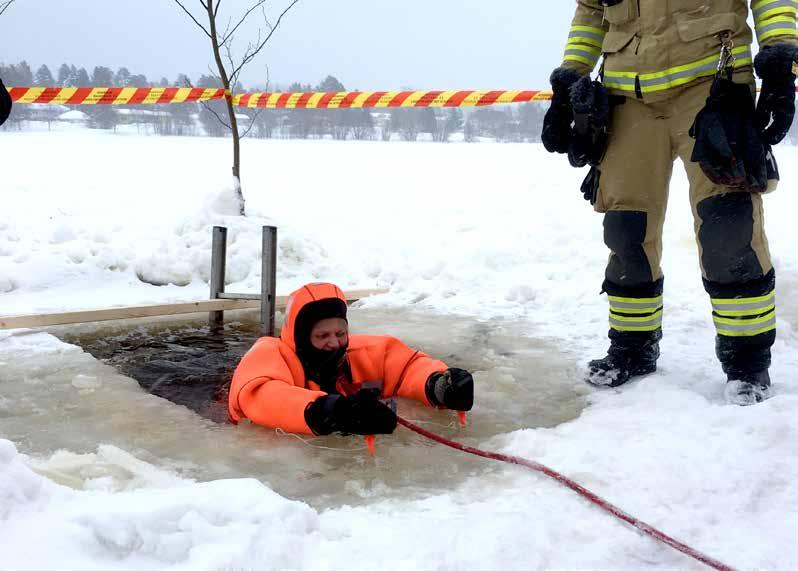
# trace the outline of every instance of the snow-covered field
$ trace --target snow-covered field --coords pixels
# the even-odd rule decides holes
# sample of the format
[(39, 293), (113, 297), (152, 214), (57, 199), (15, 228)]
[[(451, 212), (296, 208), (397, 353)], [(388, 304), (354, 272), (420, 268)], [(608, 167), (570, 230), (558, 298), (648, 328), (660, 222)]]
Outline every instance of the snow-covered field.
[[(307, 141), (244, 141), (242, 174), (249, 218), (229, 216), (229, 141), (113, 135), (78, 130), (48, 133), (0, 133), (0, 315), (206, 298), (212, 225), (227, 225), (229, 291), (256, 291), (259, 286), (261, 225), (279, 226), (278, 290), (282, 294), (307, 281), (335, 281), (345, 289), (387, 287), (391, 293), (366, 301), (366, 307), (412, 309), (430, 316), (457, 313), (483, 320), (513, 320), (527, 335), (562, 347), (574, 367), (606, 349), (606, 301), (599, 293), (606, 257), (600, 220), (577, 191), (582, 174), (536, 145), (401, 144)], [(477, 475), (423, 497), (374, 499), (369, 504), (320, 510), (280, 496), (254, 478), (197, 483), (127, 457), (145, 477), (123, 489), (71, 489), (46, 478), (39, 461), (17, 453), (14, 442), (0, 439), (0, 569), (351, 569), (699, 569), (701, 565), (611, 519), (552, 481), (512, 466)], [(798, 379), (798, 256), (793, 216), (798, 209), (798, 149), (779, 148), (783, 187), (766, 199), (767, 226), (778, 277), (779, 339), (774, 349), (775, 398), (755, 407), (739, 408), (723, 404), (723, 375), (713, 356), (714, 335), (709, 301), (702, 290), (684, 175), (675, 174), (665, 241), (666, 311), (660, 372), (619, 390), (588, 391), (589, 405), (578, 419), (553, 428), (521, 430), (483, 440), (481, 446), (534, 459), (560, 471), (647, 522), (733, 566), (744, 569), (796, 569), (798, 561), (794, 536), (798, 526)], [(75, 350), (44, 332), (0, 331), (0, 368), (32, 357), (42, 367)], [(535, 384), (535, 370), (514, 379), (528, 389)], [(0, 415), (14, 417), (4, 402), (0, 383)], [(98, 456), (124, 453), (98, 444)]]

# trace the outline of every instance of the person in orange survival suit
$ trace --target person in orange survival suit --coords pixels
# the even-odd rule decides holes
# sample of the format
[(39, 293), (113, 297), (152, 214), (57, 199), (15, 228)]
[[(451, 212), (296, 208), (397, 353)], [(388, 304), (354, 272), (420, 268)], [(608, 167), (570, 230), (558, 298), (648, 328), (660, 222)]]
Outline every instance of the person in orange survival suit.
[(315, 283), (304, 286), (291, 294), (286, 310), (286, 318), (279, 338), (265, 337), (259, 339), (239, 363), (232, 379), (228, 403), (230, 419), (235, 423), (245, 418), (256, 424), (293, 433), (324, 435), (333, 433), (370, 435), (392, 433), (397, 425), (395, 410), (380, 400), (398, 396), (412, 399), (431, 406), (467, 411), (473, 406), (473, 379), (470, 373), (447, 365), (407, 346), (393, 336), (349, 335), (345, 295), (337, 286), (327, 283)]

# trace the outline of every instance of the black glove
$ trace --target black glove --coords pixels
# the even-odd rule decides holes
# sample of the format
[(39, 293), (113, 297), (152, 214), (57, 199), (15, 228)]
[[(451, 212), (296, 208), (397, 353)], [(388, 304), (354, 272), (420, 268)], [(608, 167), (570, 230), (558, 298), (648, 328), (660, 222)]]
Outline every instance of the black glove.
[(590, 202), (591, 205), (595, 205), (599, 193), (601, 172), (597, 166), (592, 166), (582, 183), (580, 189), (584, 199)]
[(457, 368), (450, 368), (443, 372), (434, 373), (426, 380), (425, 392), (428, 399), (434, 406), (443, 407), (454, 410), (463, 411), (471, 410), (473, 406), (474, 383), (472, 375), (468, 371)]
[(571, 143), (568, 150), (569, 163), (574, 167), (580, 168), (588, 164), (595, 167), (599, 164), (607, 148), (610, 118), (610, 99), (607, 89), (598, 81), (594, 81), (588, 76), (583, 76), (570, 88), (570, 98), (574, 121)]
[(754, 98), (749, 85), (734, 83), (730, 78), (719, 76), (714, 80), (704, 108), (698, 113), (689, 133), (696, 140), (691, 160), (698, 163), (708, 178), (716, 184), (753, 192), (766, 192), (768, 185), (766, 155), (767, 149), (761, 140), (755, 124)]
[(332, 433), (369, 435), (393, 433), (397, 425), (397, 419), (395, 411), (390, 407), (379, 400), (380, 391), (376, 389), (363, 389), (351, 397), (331, 394), (320, 397), (308, 405), (305, 410), (305, 421), (314, 433), (318, 435), (327, 435)]
[(6, 89), (1, 79), (0, 80), (0, 126), (6, 121), (10, 114), (12, 106), (12, 101), (10, 95)]
[(798, 47), (786, 44), (764, 47), (757, 55), (754, 62), (756, 73), (762, 80), (762, 88), (756, 109), (756, 124), (762, 137), (763, 142), (770, 145), (776, 145), (782, 141), (790, 129), (795, 115), (795, 82), (798, 71)]
[(553, 153), (568, 153), (572, 135), (573, 113), (570, 100), (569, 88), (581, 78), (580, 74), (574, 70), (563, 68), (558, 68), (553, 71), (550, 78), (553, 94), (551, 105), (545, 116), (542, 133), (542, 141), (547, 151)]

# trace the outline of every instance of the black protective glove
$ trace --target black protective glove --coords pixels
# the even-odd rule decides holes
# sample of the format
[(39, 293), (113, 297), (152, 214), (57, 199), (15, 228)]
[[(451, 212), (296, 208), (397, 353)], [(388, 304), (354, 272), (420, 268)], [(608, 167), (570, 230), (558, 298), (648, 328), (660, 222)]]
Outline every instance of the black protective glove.
[(4, 85), (0, 78), (0, 126), (6, 121), (10, 114), (12, 106), (12, 101), (10, 95)]
[(704, 108), (698, 113), (689, 133), (696, 140), (691, 160), (698, 163), (707, 177), (716, 184), (753, 192), (765, 192), (769, 186), (766, 159), (767, 147), (761, 140), (755, 122), (754, 98), (749, 85), (735, 83), (728, 77), (717, 77), (713, 83)]
[(569, 162), (573, 167), (580, 168), (588, 164), (595, 167), (601, 162), (607, 147), (610, 118), (610, 100), (608, 92), (601, 82), (591, 80), (590, 76), (583, 76), (570, 89), (570, 98), (574, 121), (571, 142), (568, 151)]
[(397, 419), (395, 411), (390, 407), (379, 400), (380, 393), (379, 389), (363, 389), (354, 395), (346, 396), (331, 394), (320, 397), (308, 405), (305, 410), (305, 421), (314, 433), (318, 435), (326, 435), (336, 432), (343, 434), (373, 435), (378, 434), (392, 434), (397, 425)]
[(570, 99), (570, 87), (580, 79), (580, 74), (574, 70), (560, 67), (554, 70), (550, 78), (553, 94), (551, 105), (545, 116), (542, 133), (542, 141), (547, 151), (553, 153), (567, 153), (571, 142), (572, 133), (573, 115)]
[(450, 368), (443, 372), (434, 373), (426, 380), (425, 392), (429, 401), (435, 406), (461, 411), (469, 411), (473, 406), (474, 383), (472, 375), (468, 371), (457, 368)]
[(756, 124), (763, 141), (769, 145), (775, 145), (781, 142), (790, 130), (795, 114), (795, 82), (798, 71), (798, 46), (786, 44), (765, 47), (758, 53), (754, 61), (756, 73), (762, 80), (762, 88), (756, 108)]

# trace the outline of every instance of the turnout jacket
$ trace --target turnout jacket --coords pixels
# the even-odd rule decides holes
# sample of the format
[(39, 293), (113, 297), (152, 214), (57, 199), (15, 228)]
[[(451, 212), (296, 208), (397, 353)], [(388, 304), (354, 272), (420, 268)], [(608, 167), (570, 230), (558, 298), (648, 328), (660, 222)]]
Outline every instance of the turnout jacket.
[(604, 83), (613, 93), (652, 101), (670, 98), (683, 86), (713, 76), (717, 68), (721, 44), (718, 35), (723, 32), (729, 32), (734, 43), (735, 67), (751, 73), (753, 32), (748, 24), (749, 5), (760, 47), (781, 43), (798, 43), (796, 24), (798, 0), (678, 0), (622, 0), (614, 6), (602, 7), (598, 0), (578, 0), (565, 52), (563, 66), (586, 74), (592, 71), (602, 53), (606, 55)]
[[(296, 319), (302, 307), (311, 302), (335, 296), (346, 302), (340, 289), (331, 284), (312, 284), (297, 291), (290, 297), (286, 311), (286, 320), (279, 338), (261, 337), (242, 359), (234, 373), (228, 399), (229, 418), (235, 423), (245, 418), (256, 424), (272, 428), (279, 428), (292, 433), (313, 434), (304, 419), (305, 408), (316, 399), (326, 394), (314, 381), (308, 379), (296, 351), (294, 335)], [(426, 379), (433, 373), (446, 371), (447, 365), (407, 346), (393, 336), (351, 335), (346, 355), (352, 378), (339, 378), (336, 387), (337, 392), (344, 395), (354, 394), (363, 386), (381, 388), (381, 398), (402, 397), (410, 398), (431, 406), (425, 394)]]
[(12, 107), (12, 101), (10, 95), (7, 90), (2, 81), (0, 78), (0, 126), (6, 121), (10, 114)]

